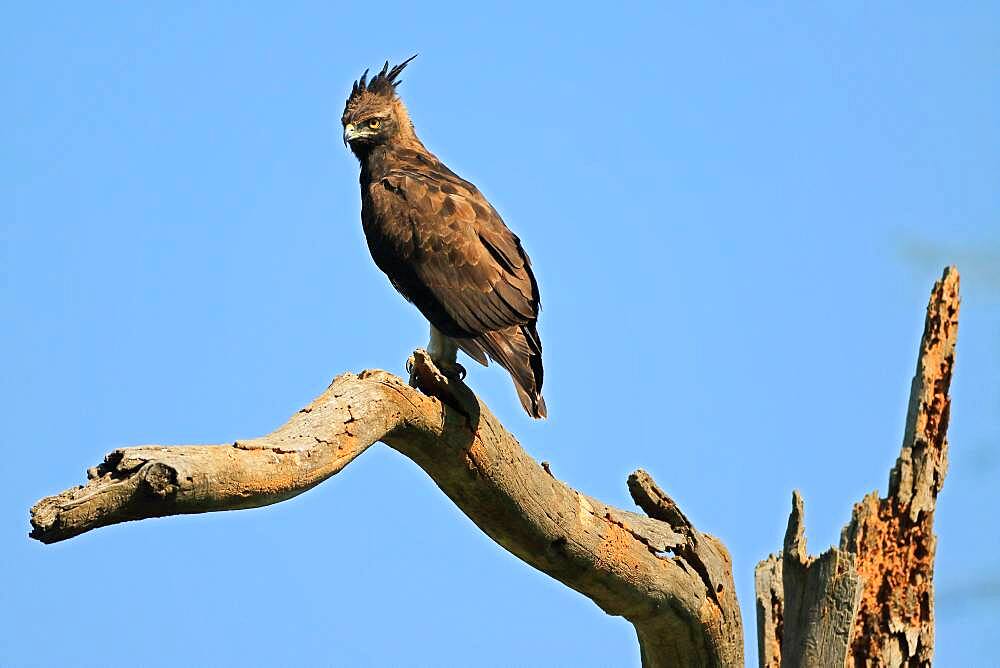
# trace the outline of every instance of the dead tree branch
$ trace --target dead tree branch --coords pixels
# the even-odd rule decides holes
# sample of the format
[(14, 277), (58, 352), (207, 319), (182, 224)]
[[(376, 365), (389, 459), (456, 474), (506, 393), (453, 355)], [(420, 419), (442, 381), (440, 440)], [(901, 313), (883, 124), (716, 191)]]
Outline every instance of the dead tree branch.
[[(697, 530), (670, 497), (641, 469), (628, 478), (629, 491), (646, 516), (608, 506), (565, 485), (528, 455), (466, 385), (442, 376), (422, 350), (412, 357), (412, 386), (381, 370), (339, 376), (324, 393), (273, 433), (257, 439), (213, 446), (147, 446), (115, 450), (88, 472), (88, 483), (41, 500), (32, 509), (32, 537), (50, 544), (102, 526), (145, 518), (256, 507), (287, 500), (336, 474), (371, 445), (380, 440), (417, 463), (467, 516), (500, 545), (529, 564), (588, 597), (609, 614), (623, 616), (635, 625), (644, 666), (743, 666), (742, 626), (728, 553), (720, 541)], [(949, 267), (932, 292), (912, 390), (902, 452), (890, 476), (889, 496), (881, 500), (875, 492), (856, 505), (839, 547), (813, 559), (806, 550), (802, 499), (796, 492), (782, 553), (760, 563), (756, 572), (759, 654), (761, 666), (929, 666), (933, 648), (933, 515), (946, 470), (949, 399), (959, 304), (957, 271)]]
[(376, 441), (382, 441), (416, 462), (485, 533), (522, 560), (588, 597), (609, 614), (623, 616), (635, 625), (644, 666), (735, 666), (743, 664), (742, 627), (728, 553), (718, 540), (699, 533), (645, 472), (638, 471), (628, 480), (633, 496), (650, 517), (611, 507), (562, 483), (531, 458), (466, 386), (441, 376), (421, 350), (413, 357), (414, 379), (423, 394), (384, 370), (338, 376), (324, 393), (269, 436), (220, 446), (146, 446), (116, 450), (89, 472), (87, 484), (41, 500), (32, 508), (32, 537), (50, 544), (102, 526), (145, 518), (263, 506), (295, 496), (335, 474)]
[(801, 497), (795, 492), (783, 552), (760, 563), (756, 570), (759, 663), (762, 667), (795, 666), (906, 667), (931, 665), (934, 642), (933, 609), (934, 511), (947, 469), (947, 432), (950, 410), (949, 390), (954, 363), (959, 311), (959, 273), (951, 266), (935, 285), (930, 298), (911, 393), (901, 453), (890, 474), (888, 496), (883, 499), (874, 491), (854, 506), (852, 519), (843, 530), (839, 549), (832, 548), (817, 559), (807, 556), (804, 540)]

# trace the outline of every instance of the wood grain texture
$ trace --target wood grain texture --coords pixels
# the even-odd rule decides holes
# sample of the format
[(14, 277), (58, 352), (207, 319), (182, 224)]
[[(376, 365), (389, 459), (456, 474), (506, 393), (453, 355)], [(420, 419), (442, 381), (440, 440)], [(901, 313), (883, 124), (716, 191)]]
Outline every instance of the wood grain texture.
[(934, 511), (947, 469), (947, 431), (950, 409), (949, 389), (954, 365), (959, 309), (959, 273), (950, 266), (932, 289), (910, 397), (901, 453), (890, 474), (888, 495), (883, 499), (874, 491), (854, 507), (851, 521), (843, 530), (839, 548), (832, 548), (817, 559), (806, 555), (801, 497), (795, 492), (783, 551), (758, 564), (755, 577), (759, 666), (770, 668), (781, 666), (914, 667), (931, 666), (934, 642), (933, 562), (936, 542), (933, 532)]
[(451, 500), (489, 536), (519, 558), (593, 600), (608, 614), (626, 617), (636, 628), (644, 666), (742, 666), (743, 658), (742, 626), (734, 589), (729, 556), (719, 541), (696, 531), (646, 473), (636, 472), (632, 485), (651, 517), (609, 506), (566, 485), (532, 459), (465, 385), (441, 375), (422, 350), (412, 358), (413, 375), (420, 392), (384, 370), (340, 375), (323, 394), (269, 436), (228, 445), (124, 448), (110, 453), (103, 464), (91, 470), (88, 483), (39, 501), (32, 510), (33, 537), (50, 544), (105, 525), (143, 518), (261, 506), (287, 499), (334, 475), (375, 442), (383, 441), (422, 467)]
[[(627, 480), (632, 497), (648, 516), (612, 507), (555, 479), (550, 466), (535, 463), (466, 385), (441, 375), (424, 351), (416, 351), (412, 360), (412, 387), (384, 370), (338, 376), (326, 391), (277, 430), (261, 438), (214, 446), (146, 446), (116, 450), (88, 472), (89, 482), (38, 502), (32, 509), (32, 537), (50, 544), (105, 525), (144, 518), (262, 506), (288, 499), (335, 474), (379, 440), (415, 461), (478, 527), (520, 559), (590, 598), (608, 614), (624, 616), (635, 625), (644, 666), (743, 666), (743, 637), (729, 554), (720, 541), (697, 530), (673, 500), (641, 469)], [(795, 492), (782, 552), (760, 563), (755, 573), (760, 666), (930, 666), (933, 649), (933, 515), (947, 466), (947, 431), (959, 303), (957, 271), (950, 267), (932, 293), (913, 383), (902, 451), (890, 475), (889, 494), (884, 500), (874, 492), (857, 505), (839, 546), (814, 559), (806, 551), (803, 499)]]
[(804, 504), (799, 492), (795, 490), (782, 552), (771, 556), (757, 567), (755, 578), (758, 625), (758, 665), (774, 668), (781, 666), (826, 667), (843, 665), (848, 652), (852, 628), (862, 590), (861, 577), (857, 572), (852, 554), (832, 548), (818, 557), (808, 556), (804, 531)]

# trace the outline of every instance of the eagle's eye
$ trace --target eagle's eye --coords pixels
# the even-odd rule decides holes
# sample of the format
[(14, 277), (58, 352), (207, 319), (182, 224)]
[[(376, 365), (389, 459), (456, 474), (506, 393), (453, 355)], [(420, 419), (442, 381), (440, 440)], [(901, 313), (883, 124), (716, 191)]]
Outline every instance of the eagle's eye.
[(368, 120), (368, 127), (374, 130), (380, 129), (381, 123), (380, 119), (375, 118)]

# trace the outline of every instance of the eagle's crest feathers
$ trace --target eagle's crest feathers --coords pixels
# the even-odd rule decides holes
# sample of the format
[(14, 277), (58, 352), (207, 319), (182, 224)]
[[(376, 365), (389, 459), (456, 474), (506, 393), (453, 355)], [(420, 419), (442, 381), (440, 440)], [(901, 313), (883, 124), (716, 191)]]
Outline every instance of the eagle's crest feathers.
[(373, 96), (382, 98), (387, 101), (391, 101), (395, 96), (395, 89), (402, 81), (396, 79), (406, 67), (419, 54), (416, 54), (390, 69), (389, 61), (385, 61), (383, 68), (370, 81), (366, 81), (370, 70), (366, 69), (359, 79), (354, 82), (351, 94), (348, 99), (346, 106), (347, 110), (351, 110), (359, 106), (369, 98)]

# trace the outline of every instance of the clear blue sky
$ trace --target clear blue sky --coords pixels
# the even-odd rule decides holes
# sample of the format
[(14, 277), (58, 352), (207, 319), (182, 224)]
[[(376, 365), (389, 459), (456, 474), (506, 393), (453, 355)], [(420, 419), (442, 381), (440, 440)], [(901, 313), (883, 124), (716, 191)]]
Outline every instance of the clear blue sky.
[(373, 448), (338, 477), (291, 501), (262, 510), (155, 520), (111, 527), (50, 547), (27, 540), (28, 508), (36, 499), (74, 484), (110, 449), (129, 444), (223, 442), (267, 432), (316, 395), (339, 372), (380, 366), (400, 373), (409, 350), (425, 343), (426, 326), (371, 263), (360, 228), (356, 162), (341, 144), (338, 120), (352, 81), (364, 68), (420, 52), (401, 89), (422, 138), (451, 167), (480, 186), (531, 252), (542, 289), (548, 422), (525, 418), (505, 373), (470, 366), (470, 382), (531, 452), (564, 480), (611, 503), (631, 507), (624, 480), (639, 465), (649, 470), (703, 530), (722, 537), (733, 554), (751, 662), (755, 661), (752, 568), (781, 542), (793, 487), (803, 490), (812, 552), (835, 543), (855, 501), (885, 482), (897, 454), (927, 293), (945, 264), (960, 265), (964, 295), (951, 435), (951, 467), (937, 515), (938, 656), (941, 666), (1000, 664), (994, 639), (1000, 598), (996, 489), (1000, 474), (1000, 13), (997, 4), (787, 3), (749, 9), (739, 3), (558, 9), (537, 3), (495, 9), (384, 3), (210, 3), (9, 5), (0, 26), (2, 253), (4, 476), (0, 491), (0, 665), (512, 665), (619, 666), (639, 663), (632, 627), (503, 552), (462, 516), (414, 464), (381, 445)]

